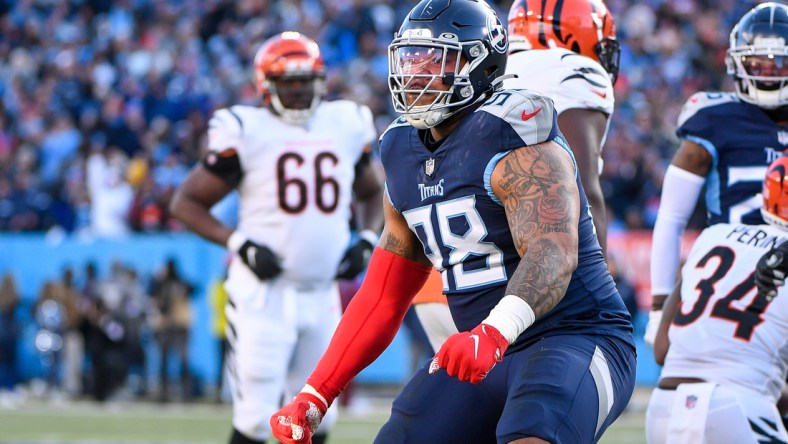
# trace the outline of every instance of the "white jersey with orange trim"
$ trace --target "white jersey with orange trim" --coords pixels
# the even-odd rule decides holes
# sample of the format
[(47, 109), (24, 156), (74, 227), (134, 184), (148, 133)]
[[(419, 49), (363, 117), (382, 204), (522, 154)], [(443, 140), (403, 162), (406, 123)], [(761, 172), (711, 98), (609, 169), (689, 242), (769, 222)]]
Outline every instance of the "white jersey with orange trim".
[(717, 224), (704, 230), (696, 241), (682, 269), (681, 306), (669, 330), (670, 347), (661, 374), (661, 378), (670, 377), (696, 378), (723, 385), (744, 388), (767, 397), (776, 402), (785, 383), (788, 370), (788, 287), (781, 287), (778, 295), (770, 302), (758, 295), (753, 279), (755, 265), (764, 253), (788, 238), (788, 233), (778, 228), (767, 225)]
[[(564, 48), (556, 48), (544, 50), (524, 50), (508, 55), (506, 74), (515, 74), (518, 78), (510, 78), (504, 81), (504, 88), (527, 89), (538, 92), (553, 100), (558, 115), (569, 109), (587, 109), (598, 110), (608, 115), (608, 127), (614, 108), (614, 97), (613, 86), (608, 74), (597, 61)], [(607, 134), (607, 129), (602, 141), (602, 146)], [(600, 158), (600, 174), (602, 164)]]
[[(269, 247), (280, 257), (283, 270), (281, 279), (296, 283), (329, 283), (333, 281), (339, 264), (350, 239), (349, 223), (355, 165), (376, 136), (371, 110), (365, 106), (347, 100), (323, 101), (305, 126), (287, 124), (266, 108), (239, 105), (215, 111), (209, 125), (209, 150), (217, 155), (235, 150), (240, 162), (242, 177), (237, 187), (239, 194), (239, 230), (252, 240)], [(257, 281), (253, 274), (239, 261), (233, 261), (229, 276), (247, 275), (251, 281)]]
[(538, 92), (552, 99), (555, 103), (555, 108), (559, 115), (565, 110), (576, 108), (600, 110), (611, 116), (614, 109), (613, 85), (607, 73), (599, 63), (592, 59), (564, 48), (555, 48), (547, 50), (526, 50), (513, 53), (508, 57), (506, 74), (516, 74), (518, 78), (510, 78), (504, 81), (504, 88), (530, 89)]

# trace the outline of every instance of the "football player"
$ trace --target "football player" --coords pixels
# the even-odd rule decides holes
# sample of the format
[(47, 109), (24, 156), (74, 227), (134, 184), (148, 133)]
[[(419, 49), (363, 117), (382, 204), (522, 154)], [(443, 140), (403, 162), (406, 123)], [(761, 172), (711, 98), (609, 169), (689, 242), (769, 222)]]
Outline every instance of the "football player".
[(510, 46), (507, 73), (517, 75), (503, 82), (505, 87), (534, 90), (552, 99), (558, 114), (558, 124), (575, 156), (603, 253), (606, 246), (607, 219), (604, 198), (599, 181), (602, 168), (601, 152), (614, 108), (613, 85), (618, 75), (620, 50), (616, 35), (614, 19), (602, 0), (567, 0), (563, 1), (515, 0), (510, 9), (508, 19)]
[(758, 5), (746, 13), (733, 28), (726, 57), (727, 72), (734, 78), (735, 92), (699, 92), (690, 97), (679, 116), (677, 134), (682, 141), (665, 175), (658, 214), (653, 232), (651, 259), (651, 289), (653, 297), (652, 308), (644, 339), (651, 345), (654, 341), (664, 299), (674, 288), (679, 261), (681, 236), (704, 186), (708, 225), (720, 223), (763, 224), (763, 219), (759, 213), (761, 183), (768, 164), (782, 156), (788, 141), (788, 88), (788, 6), (771, 2)]
[[(382, 184), (370, 159), (370, 145), (376, 135), (369, 108), (346, 100), (324, 101), (324, 63), (316, 42), (296, 32), (285, 32), (267, 40), (257, 52), (254, 62), (257, 88), (262, 96), (263, 107), (237, 105), (215, 111), (208, 125), (209, 151), (200, 165), (196, 166), (172, 200), (171, 211), (193, 231), (237, 254), (230, 265), (226, 287), (229, 297), (227, 308), (229, 355), (227, 359), (233, 400), (233, 432), (230, 444), (263, 443), (270, 435), (267, 418), (281, 406), (280, 399), (292, 399), (327, 346), (342, 311), (335, 276), (351, 277), (363, 270), (382, 223)], [(211, 215), (209, 208), (235, 188), (239, 195), (239, 223), (234, 231)], [(349, 248), (351, 237), (349, 226), (352, 199), (355, 199), (357, 221), (362, 230), (358, 241)], [(329, 414), (329, 426), (313, 441), (323, 443), (335, 415)]]
[(391, 414), (374, 443), (595, 443), (626, 406), (635, 382), (635, 355), (630, 318), (607, 268), (588, 213), (582, 210), (587, 203), (572, 154), (558, 128), (552, 101), (536, 92), (501, 88), (508, 50), (507, 30), (486, 2), (474, 0), (423, 0), (411, 10), (389, 47), (389, 84), (395, 109), (402, 114), (381, 137), (381, 157), (386, 175), (385, 227), (362, 284), (342, 318), (326, 353), (295, 400), (270, 418), (275, 437), (284, 443), (309, 443), (324, 414), (352, 377), (377, 358), (393, 339), (413, 298), (435, 266), (442, 274), (453, 319), (460, 332), (448, 337), (432, 361), (419, 369), (394, 402)]
[[(561, 2), (547, 2), (532, 0), (516, 0), (510, 10), (508, 20), (510, 46), (506, 73), (513, 75), (503, 82), (505, 88), (534, 90), (552, 99), (558, 116), (558, 124), (576, 159), (582, 183), (588, 199), (597, 236), (604, 253), (606, 245), (606, 217), (604, 199), (599, 181), (602, 165), (601, 152), (614, 106), (613, 84), (618, 74), (619, 50), (613, 17), (601, 0), (569, 0)], [(454, 328), (447, 329), (448, 308), (444, 303), (421, 299), (417, 296), (414, 306), (420, 320), (432, 343), (442, 344)]]
[(649, 402), (646, 425), (648, 444), (761, 443), (788, 442), (788, 437), (776, 405), (788, 374), (788, 290), (782, 286), (775, 298), (758, 292), (753, 277), (755, 264), (764, 253), (788, 238), (788, 158), (780, 158), (769, 166), (763, 186), (762, 215), (769, 224), (755, 225), (720, 223), (705, 229), (696, 240), (681, 272), (681, 284), (666, 302), (654, 349), (657, 362), (664, 365), (658, 385)]

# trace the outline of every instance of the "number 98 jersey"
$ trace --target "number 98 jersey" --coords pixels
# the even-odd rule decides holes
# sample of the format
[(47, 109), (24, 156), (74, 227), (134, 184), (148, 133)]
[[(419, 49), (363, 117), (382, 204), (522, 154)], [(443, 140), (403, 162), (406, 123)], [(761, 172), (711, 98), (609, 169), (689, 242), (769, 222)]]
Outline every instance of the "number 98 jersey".
[[(458, 125), (433, 152), (428, 149), (420, 133), (403, 119), (396, 120), (381, 137), (381, 158), (386, 174), (386, 189), (390, 203), (404, 218), (423, 246), (426, 255), (441, 273), (444, 289), (454, 321), (460, 331), (468, 331), (480, 323), (503, 296), (508, 281), (520, 261), (509, 227), (504, 207), (492, 190), (490, 176), (497, 162), (512, 150), (554, 140), (571, 156), (571, 151), (558, 130), (553, 102), (548, 98), (528, 90), (503, 90), (496, 93), (472, 113), (462, 118)], [(587, 212), (581, 212), (579, 224), (578, 267), (573, 275), (565, 296), (557, 306), (525, 331), (512, 350), (547, 333), (569, 329), (576, 332), (607, 331), (631, 342), (629, 317), (606, 267), (590, 216)], [(578, 176), (576, 181), (581, 199), (580, 208), (587, 208), (587, 201)], [(610, 318), (600, 319), (600, 311), (606, 311)]]
[(376, 135), (371, 113), (368, 108), (347, 100), (323, 101), (305, 126), (287, 124), (264, 107), (238, 106), (217, 110), (209, 123), (208, 142), (210, 152), (207, 157), (237, 155), (240, 166), (240, 180), (232, 181), (239, 193), (239, 229), (251, 239), (269, 247), (282, 259), (283, 279), (298, 283), (331, 282), (350, 239), (349, 224), (355, 166)]
[(693, 377), (714, 382), (745, 387), (769, 397), (776, 403), (786, 378), (788, 351), (788, 287), (781, 287), (777, 296), (770, 302), (758, 294), (753, 280), (754, 266), (763, 254), (785, 240), (788, 233), (770, 225), (718, 224), (704, 230), (695, 242), (682, 269), (681, 304), (669, 332), (670, 346), (660, 377)]

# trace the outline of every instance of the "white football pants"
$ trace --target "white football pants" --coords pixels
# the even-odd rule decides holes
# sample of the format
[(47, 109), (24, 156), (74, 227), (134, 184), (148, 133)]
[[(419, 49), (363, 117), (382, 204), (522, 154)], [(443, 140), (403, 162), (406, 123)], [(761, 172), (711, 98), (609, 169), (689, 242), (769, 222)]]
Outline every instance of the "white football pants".
[(682, 384), (675, 390), (654, 389), (646, 413), (646, 436), (648, 444), (743, 444), (765, 442), (788, 442), (788, 436), (774, 402), (770, 398), (743, 388), (704, 383), (700, 384)]
[[(251, 273), (237, 273), (234, 277), (231, 273), (226, 285), (230, 300), (226, 306), (228, 350), (227, 362), (228, 380), (233, 400), (233, 428), (252, 439), (264, 441), (270, 436), (269, 418), (285, 403), (290, 402), (303, 386), (327, 347), (341, 316), (341, 307), (337, 285), (333, 282), (310, 286), (288, 283), (278, 279), (265, 283), (250, 278)], [(331, 407), (318, 430), (324, 432), (330, 429), (336, 422), (336, 407)]]

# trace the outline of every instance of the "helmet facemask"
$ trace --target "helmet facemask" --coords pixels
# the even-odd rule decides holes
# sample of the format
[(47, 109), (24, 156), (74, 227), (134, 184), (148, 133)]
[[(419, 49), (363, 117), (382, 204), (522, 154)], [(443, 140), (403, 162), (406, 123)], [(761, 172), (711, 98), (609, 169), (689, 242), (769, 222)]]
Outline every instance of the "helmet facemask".
[[(265, 89), (270, 100), (270, 105), (283, 120), (291, 124), (298, 125), (303, 125), (310, 119), (319, 105), (325, 92), (325, 84), (323, 78), (310, 72), (305, 74), (291, 74), (276, 78), (269, 78), (265, 80), (264, 85)], [(302, 79), (311, 83), (312, 99), (303, 107), (293, 107), (293, 103), (283, 103), (276, 85), (278, 81), (296, 80), (294, 79)]]
[(620, 59), (620, 47), (618, 41), (612, 38), (605, 37), (596, 44), (594, 49), (597, 55), (599, 63), (606, 71), (609, 75), (612, 84), (615, 84), (618, 76)]
[(389, 86), (395, 111), (404, 115), (413, 126), (419, 129), (427, 129), (438, 125), (463, 108), (483, 96), (484, 91), (475, 91), (473, 74), (490, 53), (481, 41), (459, 42), (455, 35), (446, 33), (437, 38), (409, 38), (407, 30), (405, 36), (395, 39), (389, 47)]
[(311, 39), (297, 32), (287, 31), (267, 40), (258, 50), (255, 56), (254, 69), (256, 84), (265, 105), (269, 107), (286, 122), (297, 125), (303, 125), (309, 120), (319, 105), (325, 93), (325, 66), (317, 44)]
[[(765, 109), (773, 109), (788, 105), (788, 49), (784, 37), (774, 36), (762, 36), (755, 35), (752, 39), (752, 44), (736, 45), (733, 38), (731, 46), (727, 52), (726, 59), (727, 74), (733, 75), (737, 96), (742, 100)], [(733, 34), (738, 33), (735, 29)]]
[(734, 75), (737, 96), (744, 101), (768, 109), (774, 109), (788, 104), (788, 53), (785, 46), (776, 48), (747, 46), (728, 50), (726, 61), (728, 74)]

